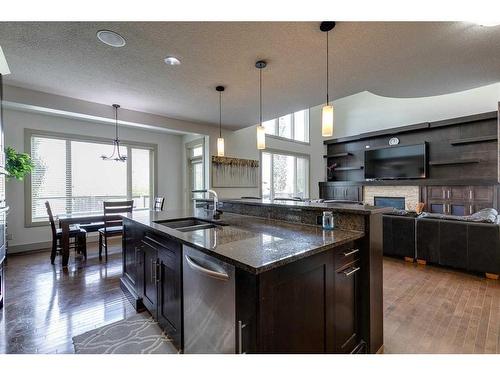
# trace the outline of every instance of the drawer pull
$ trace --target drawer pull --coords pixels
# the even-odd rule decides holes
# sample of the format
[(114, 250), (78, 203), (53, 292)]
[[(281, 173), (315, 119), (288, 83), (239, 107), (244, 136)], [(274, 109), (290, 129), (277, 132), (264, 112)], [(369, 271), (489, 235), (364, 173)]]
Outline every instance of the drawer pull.
[(347, 257), (354, 254), (359, 252), (359, 249), (353, 249), (347, 252), (343, 252), (344, 257)]
[(359, 271), (360, 269), (360, 267), (351, 267), (350, 269), (343, 272), (346, 277), (350, 276)]

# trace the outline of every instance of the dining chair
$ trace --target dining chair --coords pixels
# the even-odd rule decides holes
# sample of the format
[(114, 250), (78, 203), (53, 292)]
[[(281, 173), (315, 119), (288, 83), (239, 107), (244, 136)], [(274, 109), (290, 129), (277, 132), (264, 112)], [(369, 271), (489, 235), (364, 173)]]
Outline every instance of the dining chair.
[(126, 201), (103, 201), (104, 213), (104, 227), (99, 229), (99, 260), (102, 260), (102, 250), (104, 247), (105, 253), (105, 260), (108, 261), (108, 245), (107, 238), (121, 236), (123, 233), (123, 229), (122, 220), (115, 215), (125, 213), (131, 213), (133, 209), (133, 200), (128, 200)]
[[(55, 222), (49, 201), (46, 201), (45, 204), (51, 228), (52, 236), (52, 248), (50, 258), (52, 264), (54, 264), (55, 258), (58, 252), (61, 252), (62, 248), (61, 240), (62, 240), (62, 228), (56, 228)], [(70, 239), (73, 239), (73, 243), (70, 243), (70, 248), (74, 248), (76, 252), (81, 252), (87, 260), (86, 241), (86, 236), (87, 232), (78, 225), (71, 225), (69, 229), (69, 235)]]
[(163, 211), (164, 201), (165, 201), (165, 197), (155, 197), (154, 206), (154, 211)]

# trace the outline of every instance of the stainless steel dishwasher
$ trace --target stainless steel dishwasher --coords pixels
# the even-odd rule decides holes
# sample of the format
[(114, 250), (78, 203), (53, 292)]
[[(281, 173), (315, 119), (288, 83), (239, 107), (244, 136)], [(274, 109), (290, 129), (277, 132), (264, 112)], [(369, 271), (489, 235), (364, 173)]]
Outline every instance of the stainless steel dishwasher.
[(192, 248), (183, 246), (183, 285), (184, 307), (184, 353), (236, 353), (235, 275), (235, 267)]

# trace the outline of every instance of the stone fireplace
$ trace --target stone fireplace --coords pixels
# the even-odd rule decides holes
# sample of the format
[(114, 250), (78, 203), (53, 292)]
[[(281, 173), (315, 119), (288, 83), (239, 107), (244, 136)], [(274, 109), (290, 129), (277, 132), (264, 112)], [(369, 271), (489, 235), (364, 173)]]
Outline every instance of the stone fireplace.
[(421, 201), (420, 198), (420, 190), (418, 186), (363, 186), (363, 201), (368, 204), (375, 205), (375, 197), (379, 202), (381, 198), (385, 198), (385, 202), (387, 205), (391, 198), (395, 198), (393, 204), (400, 204), (395, 208), (401, 208), (401, 203), (404, 199), (404, 208), (410, 210), (415, 210), (416, 204)]

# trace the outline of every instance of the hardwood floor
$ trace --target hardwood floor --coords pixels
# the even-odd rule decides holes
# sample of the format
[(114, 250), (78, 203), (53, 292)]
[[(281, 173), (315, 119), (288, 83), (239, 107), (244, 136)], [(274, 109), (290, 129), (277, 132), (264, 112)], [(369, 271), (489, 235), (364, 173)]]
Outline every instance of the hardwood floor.
[(61, 256), (57, 257), (55, 266), (50, 265), (49, 252), (39, 252), (34, 254), (9, 256), (6, 268), (6, 304), (0, 312), (0, 353), (73, 353), (72, 337), (90, 330), (117, 321), (136, 313), (120, 289), (119, 280), (122, 271), (120, 242), (116, 241), (114, 246), (110, 249), (109, 263), (99, 262), (95, 244), (89, 244), (89, 257), (86, 263), (83, 259), (75, 258), (72, 250), (69, 268), (65, 273), (60, 266)]
[[(26, 255), (9, 256), (6, 271), (7, 294), (5, 307), (0, 313), (0, 353), (73, 353), (72, 337), (79, 334), (135, 314), (134, 310), (118, 286), (121, 273), (121, 251), (119, 242), (114, 242), (108, 263), (99, 263), (95, 244), (89, 244), (89, 258), (86, 263), (81, 259), (71, 257), (69, 271), (63, 272), (60, 266), (61, 257), (56, 258), (56, 266), (50, 266), (49, 251)], [(430, 266), (421, 266), (390, 258), (384, 258), (384, 353), (500, 353), (500, 282), (456, 271)]]
[(500, 281), (489, 280), (482, 277), (438, 267), (418, 265), (391, 258), (384, 258), (384, 353), (500, 353)]

